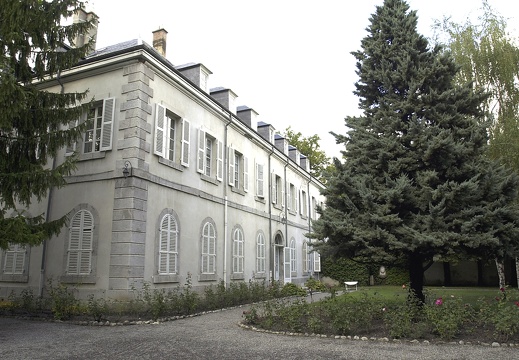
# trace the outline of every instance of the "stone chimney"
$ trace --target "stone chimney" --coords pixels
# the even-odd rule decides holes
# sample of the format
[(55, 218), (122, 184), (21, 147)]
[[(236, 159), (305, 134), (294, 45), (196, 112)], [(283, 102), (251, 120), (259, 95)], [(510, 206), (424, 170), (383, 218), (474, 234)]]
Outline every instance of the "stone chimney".
[(166, 57), (166, 46), (167, 34), (168, 32), (164, 29), (159, 28), (159, 29), (152, 32), (153, 34), (153, 44), (154, 49), (158, 51), (163, 57)]
[(245, 124), (254, 129), (257, 127), (257, 122), (256, 118), (258, 114), (255, 110), (246, 106), (238, 106), (237, 109), (237, 115), (240, 120)]
[(73, 22), (74, 24), (83, 22), (92, 21), (92, 26), (89, 30), (87, 34), (78, 34), (74, 40), (74, 46), (77, 48), (81, 47), (87, 44), (91, 44), (91, 51), (95, 50), (96, 46), (97, 34), (97, 28), (98, 24), (97, 17), (94, 12), (87, 12), (83, 9), (79, 9), (73, 16)]
[(236, 109), (234, 105), (237, 96), (232, 90), (225, 88), (221, 87), (217, 87), (210, 90), (210, 94), (216, 101), (229, 110), (234, 114), (236, 114)]

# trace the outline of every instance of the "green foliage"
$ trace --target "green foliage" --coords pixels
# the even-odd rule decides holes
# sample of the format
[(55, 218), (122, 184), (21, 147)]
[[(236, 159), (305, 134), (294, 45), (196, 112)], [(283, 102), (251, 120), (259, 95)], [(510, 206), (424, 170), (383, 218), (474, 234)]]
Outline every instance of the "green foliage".
[(473, 319), (473, 309), (463, 302), (461, 298), (448, 298), (444, 299), (440, 297), (428, 306), (425, 306), (424, 310), (426, 319), (432, 329), (433, 334), (437, 334), (442, 340), (453, 340), (465, 324)]
[(70, 288), (66, 285), (62, 283), (58, 283), (55, 287), (52, 280), (49, 280), (47, 290), (50, 296), (51, 302), (51, 310), (55, 319), (58, 320), (66, 320), (80, 313), (80, 301), (76, 297), (75, 293), (76, 289)]
[(283, 287), (281, 291), (281, 295), (282, 297), (295, 296), (306, 296), (306, 291), (299, 286), (293, 283), (286, 283)]
[[(488, 97), (484, 92), (472, 88), (470, 84), (456, 84), (458, 67), (449, 54), (438, 47), (430, 47), (427, 40), (416, 31), (418, 17), (404, 0), (385, 0), (371, 17), (366, 36), (361, 43), (361, 50), (354, 52), (359, 80), (355, 85), (362, 116), (347, 116), (345, 124), (349, 130), (346, 135), (336, 135), (336, 139), (345, 146), (343, 161), (335, 160), (336, 171), (327, 180), (327, 187), (322, 193), (326, 198), (326, 205), (320, 211), (321, 215), (313, 224), (313, 233), (309, 236), (322, 241), (318, 251), (324, 256), (345, 257), (365, 262), (383, 264), (407, 263), (410, 283), (422, 302), (424, 264), (438, 257), (479, 257), (500, 256), (519, 248), (519, 228), (513, 225), (519, 221), (519, 208), (516, 201), (519, 178), (486, 157), (488, 141), (487, 124), (481, 105)], [(366, 283), (367, 277), (355, 279)]]
[(65, 48), (65, 44), (72, 43), (76, 35), (87, 33), (96, 20), (61, 26), (62, 19), (70, 17), (77, 9), (83, 8), (83, 1), (69, 0), (32, 2), (30, 7), (25, 2), (16, 0), (4, 0), (0, 9), (0, 79), (0, 193), (0, 248), (7, 248), (9, 242), (36, 245), (58, 233), (65, 221), (64, 216), (57, 220), (46, 223), (44, 217), (38, 214), (30, 218), (16, 206), (28, 207), (33, 201), (40, 201), (47, 195), (50, 188), (65, 186), (65, 178), (75, 170), (75, 157), (69, 157), (49, 168), (50, 159), (55, 158), (59, 150), (78, 139), (87, 126), (87, 121), (76, 127), (68, 129), (70, 122), (79, 119), (81, 114), (91, 105), (86, 101), (87, 91), (75, 93), (52, 93), (42, 90), (40, 83), (57, 77), (64, 71), (75, 65), (89, 50), (89, 45), (75, 48)]
[(301, 132), (294, 132), (290, 125), (285, 131), (285, 138), (288, 140), (289, 144), (297, 148), (301, 153), (307, 157), (310, 162), (310, 174), (324, 183), (326, 182), (325, 177), (325, 172), (330, 164), (330, 158), (326, 156), (326, 153), (320, 149), (319, 141), (322, 139), (317, 135), (313, 135), (309, 137), (304, 137)]
[(94, 321), (100, 322), (106, 315), (108, 313), (109, 307), (108, 301), (104, 297), (96, 299), (94, 295), (90, 293), (87, 300), (87, 314), (93, 317)]
[(515, 289), (513, 290), (509, 290), (501, 289), (500, 293), (495, 298), (495, 300), (480, 300), (481, 304), (480, 311), (485, 323), (493, 325), (494, 329), (494, 336), (501, 341), (508, 341), (510, 338), (519, 333), (519, 291)]

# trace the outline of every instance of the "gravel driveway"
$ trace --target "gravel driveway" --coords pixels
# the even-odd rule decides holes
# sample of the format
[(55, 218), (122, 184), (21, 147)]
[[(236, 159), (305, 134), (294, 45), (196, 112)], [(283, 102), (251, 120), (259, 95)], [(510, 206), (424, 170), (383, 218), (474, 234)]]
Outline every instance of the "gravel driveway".
[(472, 345), (434, 345), (403, 343), (402, 344), (355, 340), (278, 335), (247, 330), (236, 325), (242, 320), (243, 307), (157, 324), (125, 326), (82, 326), (65, 323), (31, 321), (8, 318), (0, 318), (0, 359), (181, 359), (325, 359), (438, 359), (519, 359), (519, 348)]

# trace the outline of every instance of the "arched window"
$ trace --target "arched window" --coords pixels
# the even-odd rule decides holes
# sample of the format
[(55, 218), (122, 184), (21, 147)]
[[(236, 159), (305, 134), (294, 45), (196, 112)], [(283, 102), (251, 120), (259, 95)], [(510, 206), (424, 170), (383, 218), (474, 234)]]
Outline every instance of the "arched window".
[(216, 234), (215, 229), (213, 224), (209, 222), (204, 224), (202, 234), (202, 255), (201, 268), (202, 274), (214, 274), (216, 270)]
[(89, 275), (92, 270), (93, 238), (94, 224), (92, 213), (87, 210), (79, 210), (73, 217), (70, 223), (69, 239), (67, 253), (67, 266), (66, 271), (67, 275)]
[(242, 230), (238, 228), (234, 230), (233, 237), (233, 265), (232, 269), (233, 273), (243, 273), (244, 269), (244, 238)]
[(170, 214), (166, 214), (161, 221), (159, 240), (160, 244), (159, 255), (159, 264), (158, 268), (159, 274), (176, 274), (178, 270), (177, 268), (178, 256), (178, 229), (177, 222), (174, 216)]
[(265, 238), (262, 232), (261, 232), (257, 234), (256, 261), (256, 272), (259, 273), (265, 273), (266, 261), (266, 253)]

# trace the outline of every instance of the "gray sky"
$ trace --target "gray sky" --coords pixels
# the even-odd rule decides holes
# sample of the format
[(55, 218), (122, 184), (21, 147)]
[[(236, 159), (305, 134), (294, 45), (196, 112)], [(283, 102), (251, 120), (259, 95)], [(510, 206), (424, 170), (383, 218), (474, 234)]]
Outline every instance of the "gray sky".
[[(272, 124), (281, 133), (289, 126), (306, 136), (317, 134), (321, 137), (321, 148), (330, 156), (339, 156), (341, 149), (329, 132), (345, 133), (344, 118), (349, 115), (359, 115), (358, 98), (352, 94), (357, 77), (352, 51), (360, 50), (360, 40), (368, 34), (365, 30), (377, 5), (382, 5), (383, 0), (323, 0), (319, 1), (295, 0), (187, 0), (181, 1), (147, 0), (139, 4), (126, 0), (89, 0), (90, 6), (100, 18), (97, 42), (98, 48), (124, 41), (139, 38), (151, 44), (153, 31), (160, 27), (168, 30), (167, 57), (175, 66), (191, 62), (201, 62), (213, 72), (209, 80), (209, 87), (223, 86), (231, 89), (239, 96), (235, 105), (247, 105), (259, 113), (259, 120)], [(418, 31), (428, 37), (432, 34), (431, 28), (433, 21), (449, 15), (456, 22), (463, 22), (467, 17), (475, 18), (482, 3), (477, 0), (408, 0), (411, 9), (418, 12)], [(519, 16), (519, 2), (510, 0), (488, 0), (491, 6), (508, 19), (508, 24), (513, 34), (518, 34), (514, 26)]]

